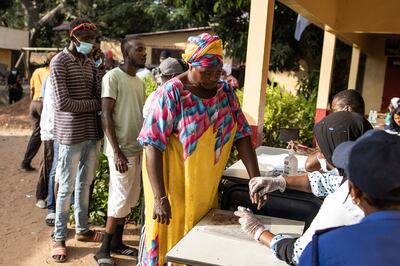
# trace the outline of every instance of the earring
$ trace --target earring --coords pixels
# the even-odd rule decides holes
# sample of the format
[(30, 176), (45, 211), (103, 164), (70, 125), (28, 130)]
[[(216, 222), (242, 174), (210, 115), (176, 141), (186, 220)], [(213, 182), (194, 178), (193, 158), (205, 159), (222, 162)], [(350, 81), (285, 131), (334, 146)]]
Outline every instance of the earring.
[(360, 201), (358, 200), (354, 200), (356, 199), (352, 198), (352, 203), (356, 205), (359, 205), (360, 203)]

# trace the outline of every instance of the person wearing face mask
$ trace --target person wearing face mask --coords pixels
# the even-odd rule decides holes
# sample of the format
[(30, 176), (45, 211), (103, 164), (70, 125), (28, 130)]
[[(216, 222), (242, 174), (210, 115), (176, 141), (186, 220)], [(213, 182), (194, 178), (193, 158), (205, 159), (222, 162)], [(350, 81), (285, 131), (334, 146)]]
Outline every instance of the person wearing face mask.
[(251, 130), (241, 110), (239, 102), (233, 89), (225, 82), (220, 80), (222, 68), (222, 40), (217, 36), (204, 33), (197, 36), (189, 37), (183, 59), (190, 66), (187, 71), (169, 80), (155, 92), (150, 111), (145, 120), (138, 139), (145, 149), (143, 173), (143, 185), (145, 197), (145, 228), (144, 238), (145, 244), (139, 255), (139, 265), (164, 265), (166, 252), (182, 238), (216, 203), (217, 189), (232, 146), (235, 145), (251, 177), (259, 175), (257, 160), (250, 138)]
[(374, 265), (380, 265), (391, 266), (400, 265), (398, 251), (400, 244), (400, 174), (398, 170), (400, 166), (400, 138), (380, 130), (371, 130), (356, 141), (351, 141), (343, 143), (336, 148), (333, 154), (333, 163), (344, 170), (349, 179), (347, 197), (365, 213), (365, 217), (358, 224), (319, 231), (315, 234), (300, 258), (299, 265), (311, 265), (315, 266), (334, 265), (361, 265), (365, 266)]
[(56, 262), (63, 262), (67, 259), (67, 255), (65, 242), (67, 238), (67, 225), (69, 218), (70, 195), (75, 191), (74, 210), (76, 227), (75, 228), (75, 239), (82, 241), (101, 242), (103, 237), (101, 233), (89, 229), (88, 219), (89, 189), (95, 175), (95, 170), (98, 159), (97, 142), (101, 137), (98, 128), (97, 113), (101, 108), (100, 101), (101, 89), (99, 70), (92, 59), (87, 56), (91, 53), (97, 35), (96, 26), (86, 19), (78, 18), (70, 22), (70, 45), (55, 56), (51, 62), (51, 84), (54, 90), (54, 139), (59, 143), (57, 174), (59, 186), (57, 195), (54, 236), (55, 245), (52, 250), (51, 255)]
[(7, 86), (9, 94), (9, 104), (15, 103), (21, 99), (23, 93), (23, 89), (20, 83), (21, 76), (17, 68), (13, 67), (7, 76), (6, 81)]
[(312, 236), (316, 230), (347, 224), (352, 224), (358, 222), (363, 216), (359, 209), (350, 201), (343, 201), (348, 190), (347, 179), (344, 174), (335, 167), (332, 161), (332, 156), (333, 152), (338, 145), (346, 141), (355, 140), (373, 128), (366, 119), (358, 114), (352, 112), (340, 111), (331, 114), (326, 117), (317, 124), (314, 129), (315, 137), (321, 151), (319, 158), (322, 169), (303, 176), (273, 177), (256, 177), (250, 180), (249, 184), (251, 197), (253, 202), (258, 204), (258, 210), (265, 204), (268, 204), (265, 197), (267, 193), (277, 190), (283, 192), (287, 188), (309, 192), (319, 197), (327, 196), (320, 209), (310, 226), (302, 236), (297, 238), (284, 234), (275, 235), (270, 232), (268, 227), (262, 224), (253, 214), (251, 210), (241, 207), (234, 214), (240, 217), (239, 221), (242, 225), (242, 229), (251, 235), (257, 240), (268, 246), (275, 255), (280, 259), (285, 261), (289, 264), (296, 264), (305, 247), (311, 240)]
[[(364, 117), (365, 112), (365, 103), (361, 94), (354, 90), (343, 90), (335, 95), (332, 101), (331, 106), (331, 111), (334, 112), (345, 111), (357, 113)], [(287, 148), (290, 149), (294, 149), (297, 153), (302, 154), (307, 154), (308, 156), (305, 166), (305, 170), (309, 172), (316, 171), (321, 168), (318, 158), (319, 152), (318, 148), (310, 148), (300, 144), (295, 141), (294, 142), (290, 142)]]

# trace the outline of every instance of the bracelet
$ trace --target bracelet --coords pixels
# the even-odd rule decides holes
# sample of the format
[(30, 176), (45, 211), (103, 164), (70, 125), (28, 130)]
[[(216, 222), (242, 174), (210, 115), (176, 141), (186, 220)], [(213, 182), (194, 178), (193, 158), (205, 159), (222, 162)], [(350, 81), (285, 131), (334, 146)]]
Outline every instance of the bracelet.
[[(167, 199), (168, 196), (166, 195), (158, 199), (161, 201), (165, 199)], [(157, 199), (156, 196), (155, 199)]]

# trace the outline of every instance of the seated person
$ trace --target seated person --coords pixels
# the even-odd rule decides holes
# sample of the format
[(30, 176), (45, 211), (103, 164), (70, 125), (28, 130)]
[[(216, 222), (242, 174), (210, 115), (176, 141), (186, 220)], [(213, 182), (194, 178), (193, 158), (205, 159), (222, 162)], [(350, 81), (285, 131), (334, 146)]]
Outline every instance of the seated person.
[[(365, 104), (363, 99), (360, 93), (354, 90), (343, 90), (335, 95), (332, 101), (331, 108), (331, 112), (345, 111), (354, 112), (364, 116), (365, 112)], [(317, 158), (322, 156), (318, 148), (310, 148), (300, 144), (297, 142), (292, 142), (288, 144), (288, 149), (292, 148), (298, 153), (307, 154), (308, 156), (305, 167), (306, 171), (310, 172), (319, 170), (321, 167)]]
[(399, 107), (400, 99), (400, 98), (396, 97), (393, 97), (390, 101), (388, 108), (388, 112), (385, 118), (385, 124), (386, 126), (390, 124), (392, 116), (392, 114), (393, 110)]
[(362, 209), (366, 216), (358, 224), (317, 232), (301, 256), (299, 265), (318, 265), (322, 266), (329, 265), (400, 265), (400, 260), (398, 253), (400, 242), (400, 171), (400, 141), (398, 136), (393, 136), (382, 131), (376, 130), (367, 133), (356, 141), (343, 143), (336, 149), (333, 155), (333, 161), (335, 165), (343, 169), (349, 178), (349, 183), (350, 196), (353, 202)]
[(400, 135), (400, 106), (398, 106), (398, 107), (392, 110), (391, 114), (390, 123), (385, 128), (385, 130), (387, 133)]
[(326, 171), (316, 171), (304, 176), (272, 177), (256, 177), (250, 180), (250, 193), (253, 203), (258, 203), (258, 210), (265, 204), (267, 197), (267, 193), (277, 190), (283, 191), (287, 188), (311, 192), (317, 196), (327, 196), (320, 210), (308, 229), (301, 237), (297, 238), (288, 235), (282, 234), (275, 235), (268, 231), (266, 227), (259, 222), (249, 209), (239, 208), (235, 215), (241, 217), (239, 221), (242, 225), (243, 230), (253, 235), (258, 240), (270, 247), (271, 251), (280, 259), (285, 261), (290, 264), (296, 264), (301, 254), (316, 230), (341, 225), (357, 223), (363, 216), (361, 210), (350, 201), (343, 201), (348, 193), (347, 180), (343, 184), (344, 177), (334, 165), (332, 161), (332, 154), (335, 148), (340, 144), (349, 140), (355, 140), (366, 132), (372, 128), (365, 118), (355, 113), (342, 111), (331, 114), (326, 117), (317, 124), (314, 129), (314, 135), (324, 158), (320, 158), (321, 164)]

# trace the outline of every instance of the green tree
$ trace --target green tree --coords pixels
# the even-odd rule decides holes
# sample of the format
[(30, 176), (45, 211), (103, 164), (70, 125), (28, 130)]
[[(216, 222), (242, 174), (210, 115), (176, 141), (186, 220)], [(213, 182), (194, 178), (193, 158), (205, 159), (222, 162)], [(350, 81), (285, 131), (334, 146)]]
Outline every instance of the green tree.
[[(236, 58), (243, 62), (245, 61), (247, 45), (247, 41), (250, 12), (250, 0), (221, 0), (213, 1), (179, 0), (178, 3), (184, 5), (187, 10), (187, 14), (197, 20), (200, 25), (211, 25), (215, 31), (224, 41), (225, 49), (228, 55)], [(298, 66), (297, 62), (300, 57), (305, 59), (314, 68), (318, 68), (322, 45), (322, 30), (316, 27), (311, 26), (307, 28), (299, 42), (294, 39), (294, 34), (296, 25), (297, 15), (294, 11), (279, 2), (275, 2), (274, 19), (272, 38), (272, 45), (270, 59), (270, 69), (276, 71), (291, 70), (295, 70)]]

